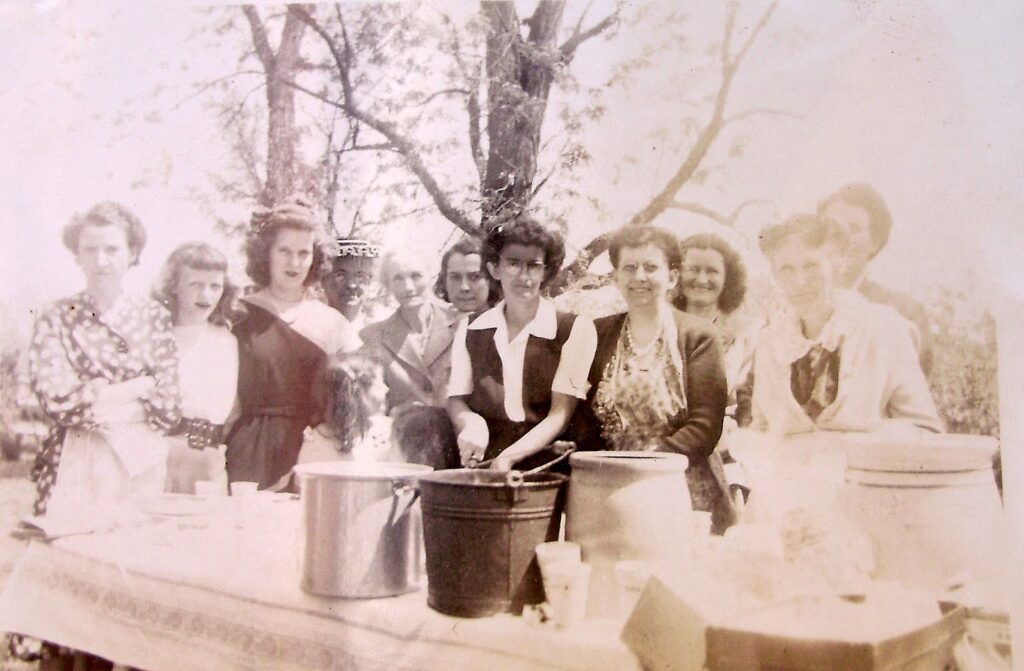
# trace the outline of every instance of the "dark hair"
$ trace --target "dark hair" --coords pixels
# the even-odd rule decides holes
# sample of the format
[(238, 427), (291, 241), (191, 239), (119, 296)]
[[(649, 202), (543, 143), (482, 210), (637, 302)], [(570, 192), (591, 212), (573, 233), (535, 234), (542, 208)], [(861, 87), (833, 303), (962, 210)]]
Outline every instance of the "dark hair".
[(446, 302), (451, 302), (447, 289), (446, 280), (449, 259), (454, 254), (459, 254), (465, 256), (476, 254), (481, 256), (481, 270), (488, 282), (489, 290), (487, 301), (488, 305), (494, 305), (500, 298), (500, 288), (483, 266), (484, 262), (483, 253), (483, 243), (478, 239), (467, 236), (459, 240), (442, 255), (440, 270), (434, 286), (435, 295)]
[(813, 249), (818, 249), (830, 243), (835, 245), (841, 253), (845, 249), (847, 238), (844, 229), (836, 222), (830, 219), (810, 214), (796, 214), (791, 216), (782, 223), (770, 226), (761, 232), (759, 236), (759, 245), (762, 252), (766, 255), (770, 255), (789, 237), (795, 236), (803, 243)]
[(450, 419), (444, 408), (426, 405), (404, 405), (393, 412), (392, 435), (392, 443), (397, 447), (404, 462), (431, 466), (436, 470), (460, 467), (460, 460), (456, 436)]
[(560, 234), (545, 227), (528, 215), (522, 214), (510, 222), (496, 226), (489, 231), (483, 243), (484, 261), (497, 266), (500, 260), (501, 251), (510, 244), (538, 247), (544, 251), (544, 277), (540, 285), (542, 290), (552, 281), (561, 267), (565, 257), (564, 240)]
[(146, 243), (147, 235), (138, 217), (124, 205), (111, 201), (105, 201), (95, 205), (84, 214), (75, 214), (64, 227), (62, 234), (63, 245), (73, 253), (77, 255), (80, 236), (83, 228), (87, 226), (117, 226), (124, 231), (128, 247), (133, 257), (130, 266), (138, 265), (139, 256)]
[(200, 242), (191, 242), (179, 246), (170, 254), (161, 271), (152, 294), (153, 298), (167, 307), (175, 321), (178, 317), (178, 300), (175, 292), (181, 276), (182, 267), (203, 271), (218, 271), (224, 273), (223, 293), (209, 318), (210, 323), (228, 326), (240, 313), (237, 305), (238, 289), (231, 281), (227, 273), (228, 267), (227, 260), (223, 253), (208, 244)]
[(343, 453), (350, 453), (358, 441), (363, 439), (372, 425), (372, 412), (368, 395), (373, 387), (383, 376), (383, 367), (377, 359), (361, 353), (337, 354), (331, 358), (326, 369), (327, 401), (326, 421), (333, 430), (339, 444), (339, 450)]
[(890, 236), (892, 225), (892, 219), (891, 214), (884, 200), (877, 190), (865, 183), (850, 183), (842, 187), (820, 203), (817, 210), (819, 215), (823, 215), (830, 204), (837, 201), (860, 208), (868, 213), (872, 240), (875, 246), (871, 253), (872, 258), (885, 247)]
[[(686, 252), (691, 249), (711, 250), (719, 253), (723, 259), (724, 271), (725, 275), (721, 293), (718, 299), (718, 308), (723, 312), (728, 314), (736, 310), (742, 303), (745, 296), (747, 273), (742, 259), (738, 253), (730, 246), (726, 240), (717, 235), (710, 233), (702, 233), (689, 236), (682, 241), (679, 246), (682, 262), (685, 266)], [(686, 308), (686, 297), (680, 289), (674, 300), (675, 307), (683, 312)]]
[(280, 232), (286, 229), (310, 232), (314, 233), (313, 256), (310, 269), (304, 281), (304, 286), (310, 286), (317, 281), (324, 270), (324, 252), (322, 244), (317, 240), (319, 233), (310, 205), (303, 199), (297, 197), (281, 203), (272, 209), (260, 208), (253, 212), (250, 225), (250, 231), (245, 244), (245, 253), (247, 258), (246, 273), (260, 288), (268, 286), (270, 282), (270, 269), (269, 256), (271, 248)]
[(608, 252), (613, 268), (617, 269), (621, 250), (625, 248), (635, 248), (647, 245), (652, 245), (660, 249), (664, 254), (667, 266), (671, 270), (679, 270), (681, 265), (681, 257), (679, 249), (678, 240), (674, 234), (662, 228), (646, 225), (626, 225), (614, 232), (609, 242)]

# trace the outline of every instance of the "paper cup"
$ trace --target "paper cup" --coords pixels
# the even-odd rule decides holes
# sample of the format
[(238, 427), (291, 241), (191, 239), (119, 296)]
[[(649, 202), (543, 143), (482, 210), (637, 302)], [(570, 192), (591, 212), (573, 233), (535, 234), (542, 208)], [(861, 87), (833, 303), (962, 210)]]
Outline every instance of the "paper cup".
[(215, 497), (227, 496), (227, 489), (222, 481), (205, 480), (195, 482), (195, 495), (198, 497), (208, 498)]
[(258, 488), (258, 482), (237, 481), (230, 483), (230, 491), (232, 496), (247, 498), (253, 497), (256, 495)]
[(620, 612), (626, 616), (631, 614), (640, 596), (650, 577), (652, 571), (651, 566), (647, 562), (632, 560), (616, 561), (615, 568), (616, 579), (619, 586), (619, 598)]
[(550, 564), (547, 568), (547, 575), (545, 579), (545, 586), (548, 602), (551, 607), (551, 617), (557, 627), (568, 628), (584, 620), (586, 612), (588, 592), (591, 570), (590, 565), (584, 563), (565, 561)]
[(554, 541), (544, 543), (537, 545), (535, 550), (538, 562), (543, 575), (546, 566), (560, 562), (568, 562), (581, 563), (581, 549), (578, 543), (567, 541)]

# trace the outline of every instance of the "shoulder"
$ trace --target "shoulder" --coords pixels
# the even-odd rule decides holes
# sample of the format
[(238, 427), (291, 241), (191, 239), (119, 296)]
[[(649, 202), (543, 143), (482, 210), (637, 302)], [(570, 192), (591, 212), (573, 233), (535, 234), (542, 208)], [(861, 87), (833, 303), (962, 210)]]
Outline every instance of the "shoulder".
[(688, 339), (701, 340), (709, 338), (717, 338), (719, 334), (718, 328), (711, 322), (703, 318), (680, 311), (672, 308), (672, 316), (675, 323), (681, 340), (684, 338)]
[(866, 278), (860, 287), (860, 292), (867, 300), (876, 305), (886, 306), (891, 308), (906, 318), (916, 322), (921, 322), (927, 318), (925, 309), (923, 305), (908, 295), (886, 287)]
[(398, 312), (393, 312), (382, 319), (369, 324), (363, 327), (359, 332), (359, 337), (365, 341), (372, 341), (378, 339), (384, 333), (389, 332), (392, 328)]

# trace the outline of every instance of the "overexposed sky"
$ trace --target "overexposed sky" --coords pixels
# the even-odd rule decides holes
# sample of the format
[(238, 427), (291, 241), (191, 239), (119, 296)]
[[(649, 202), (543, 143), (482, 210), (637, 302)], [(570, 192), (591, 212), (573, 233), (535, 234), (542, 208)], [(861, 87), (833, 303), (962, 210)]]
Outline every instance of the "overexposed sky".
[[(785, 0), (736, 81), (731, 109), (771, 106), (799, 114), (797, 119), (768, 117), (736, 127), (745, 147), (720, 176), (686, 189), (681, 197), (727, 211), (746, 199), (765, 200), (740, 217), (739, 233), (751, 240), (761, 226), (796, 211), (812, 209), (819, 198), (846, 181), (870, 181), (886, 196), (896, 222), (889, 248), (880, 256), (873, 272), (882, 280), (919, 293), (935, 282), (974, 282), (971, 274), (1024, 288), (1014, 257), (1022, 247), (1019, 219), (1024, 148), (1024, 54), (1019, 39), (1024, 10), (1013, 0), (989, 1), (982, 12), (973, 3), (914, 0)], [(131, 281), (146, 287), (171, 248), (189, 239), (219, 240), (195, 193), (228, 164), (224, 134), (201, 98), (188, 99), (195, 83), (231, 73), (240, 53), (236, 35), (220, 41), (193, 37), (197, 27), (211, 22), (206, 8), (169, 2), (0, 1), (0, 62), (5, 65), (0, 132), (0, 229), (3, 233), (0, 297), (26, 331), (32, 307), (79, 289), (81, 277), (58, 237), (69, 216), (102, 199), (118, 199), (138, 211), (152, 238)], [(607, 114), (585, 137), (594, 160), (579, 176), (580, 189), (602, 201), (602, 217), (584, 211), (570, 223), (572, 247), (628, 218), (656, 191), (678, 160), (678, 148), (649, 142), (659, 132), (674, 133), (687, 99), (713, 91), (715, 71), (694, 72), (683, 89), (668, 85), (692, 64), (665, 60), (637, 77), (629, 88), (606, 93)], [(648, 38), (622, 29), (612, 41), (587, 43), (571, 67), (584, 84), (600, 87), (620, 60)], [(715, 38), (721, 31), (724, 3), (707, 0), (688, 10), (695, 40)], [(708, 224), (693, 215), (672, 212), (659, 221), (682, 233)], [(451, 232), (442, 221), (421, 244), (438, 248)], [(740, 38), (758, 12), (756, 2), (741, 13)], [(716, 147), (714, 159), (722, 160), (735, 134)]]

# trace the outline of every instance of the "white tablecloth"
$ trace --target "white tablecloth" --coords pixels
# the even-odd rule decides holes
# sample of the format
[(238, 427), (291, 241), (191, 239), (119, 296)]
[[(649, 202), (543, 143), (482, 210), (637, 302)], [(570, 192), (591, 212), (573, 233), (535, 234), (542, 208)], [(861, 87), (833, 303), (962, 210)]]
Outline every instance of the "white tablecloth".
[(299, 588), (301, 549), (298, 527), (298, 502), (274, 502), (242, 520), (235, 514), (171, 518), (157, 523), (63, 539), (50, 543), (34, 542), (22, 556), (0, 597), (0, 631), (20, 632), (80, 649), (121, 663), (153, 671), (189, 669), (343, 669), (451, 671), (455, 669), (640, 669), (638, 661), (619, 639), (622, 621), (590, 620), (567, 632), (532, 626), (522, 618), (505, 615), (479, 619), (461, 619), (444, 616), (426, 607), (426, 589), (396, 597), (358, 601), (311, 596)]

